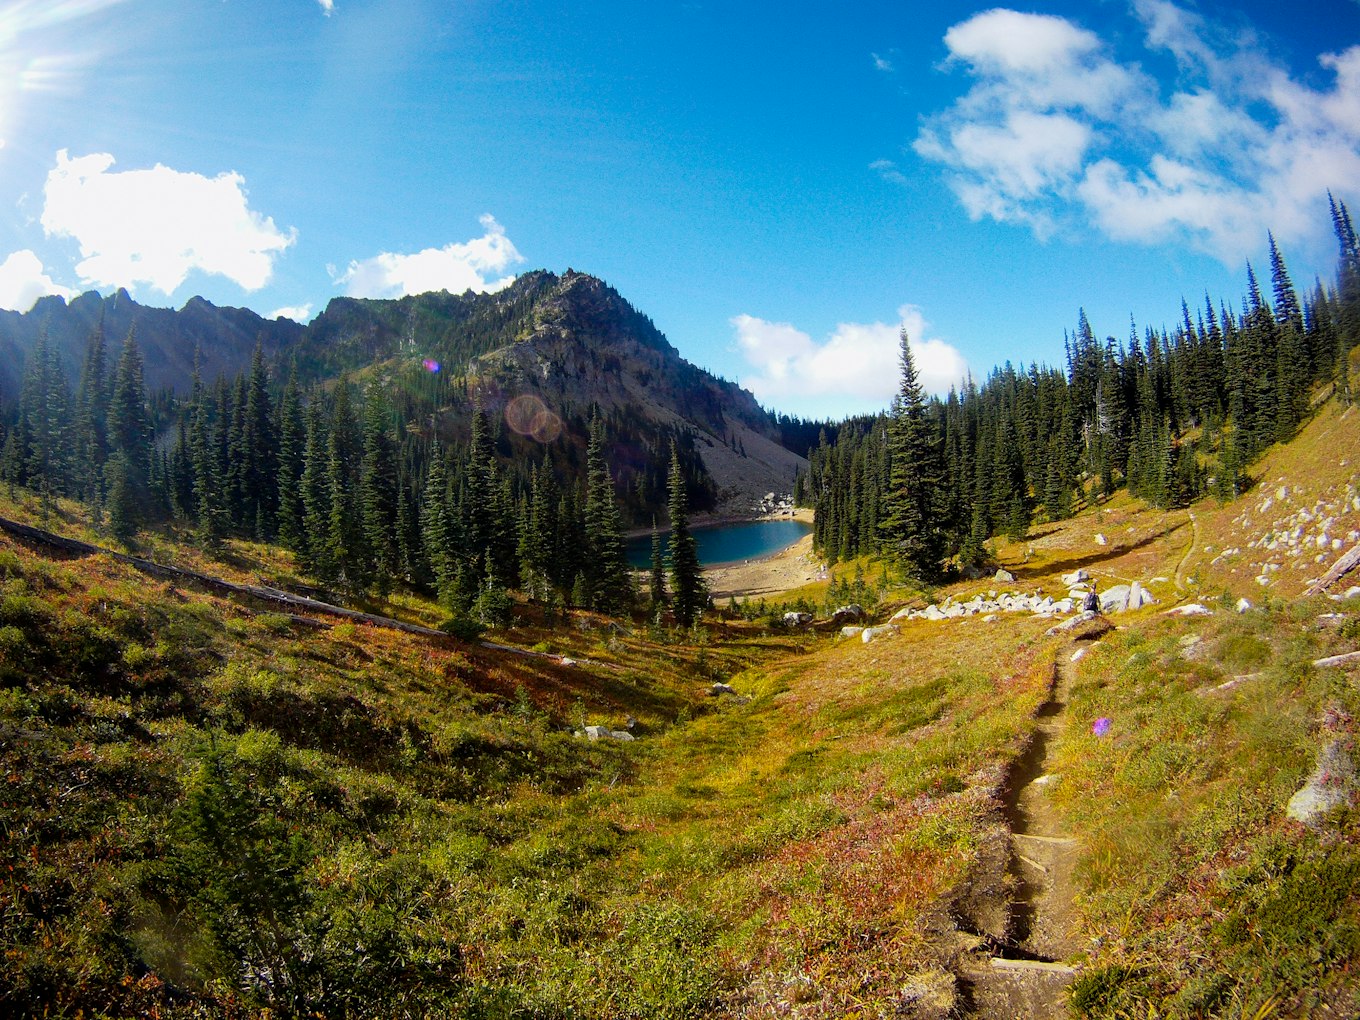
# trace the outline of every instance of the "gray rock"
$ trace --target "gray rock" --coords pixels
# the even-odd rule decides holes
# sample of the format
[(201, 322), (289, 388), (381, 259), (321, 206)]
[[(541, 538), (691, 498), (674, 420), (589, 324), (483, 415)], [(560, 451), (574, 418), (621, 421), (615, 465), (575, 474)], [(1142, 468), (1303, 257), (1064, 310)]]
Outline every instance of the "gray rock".
[(610, 739), (620, 741), (632, 741), (636, 739), (633, 734), (625, 730), (613, 730), (605, 726), (589, 725), (584, 728), (584, 735), (591, 741), (597, 741), (603, 739)]
[(708, 692), (709, 696), (715, 697), (724, 694), (735, 695), (735, 690), (728, 684), (720, 682), (716, 682), (711, 685)]
[(792, 628), (804, 627), (812, 623), (813, 616), (808, 613), (793, 611), (785, 612), (782, 618), (782, 622), (785, 627)]
[(1082, 624), (1097, 618), (1099, 614), (1087, 611), (1079, 614), (1051, 628), (1046, 632), (1046, 636), (1053, 636), (1073, 630)]
[(1129, 608), (1130, 585), (1115, 585), (1104, 590), (1099, 596), (1101, 611), (1106, 612), (1122, 612)]
[(1292, 796), (1287, 806), (1287, 815), (1313, 828), (1319, 828), (1326, 813), (1349, 803), (1357, 788), (1357, 775), (1348, 740), (1336, 739), (1325, 746), (1319, 756), (1315, 768), (1304, 786)]
[(1080, 568), (1073, 572), (1062, 576), (1062, 582), (1070, 588), (1089, 581), (1090, 577), (1089, 573), (1084, 568)]
[(994, 580), (1004, 583), (1011, 583), (1015, 581), (1015, 576), (1010, 572), (1003, 568), (999, 568), (994, 575)]
[(898, 634), (898, 627), (892, 624), (886, 624), (881, 626), (865, 628), (859, 636), (864, 643), (868, 643), (879, 638)]
[(859, 636), (865, 628), (857, 626), (846, 626), (840, 629), (840, 636), (843, 638), (853, 638)]
[(931, 604), (924, 612), (924, 618), (929, 620), (936, 621), (945, 619), (946, 617), (943, 611), (936, 605)]
[(1236, 601), (1235, 610), (1239, 615), (1245, 613), (1251, 610), (1253, 607), (1252, 603), (1244, 597)]
[(1103, 546), (1107, 545), (1107, 539), (1103, 534), (1097, 533), (1094, 537), (1095, 543), (1100, 546)]
[(1199, 603), (1192, 603), (1175, 607), (1166, 611), (1165, 615), (1185, 617), (1201, 617), (1213, 615), (1211, 610)]
[(857, 604), (850, 604), (836, 609), (832, 615), (832, 622), (836, 624), (856, 623), (862, 621), (866, 615), (863, 607)]

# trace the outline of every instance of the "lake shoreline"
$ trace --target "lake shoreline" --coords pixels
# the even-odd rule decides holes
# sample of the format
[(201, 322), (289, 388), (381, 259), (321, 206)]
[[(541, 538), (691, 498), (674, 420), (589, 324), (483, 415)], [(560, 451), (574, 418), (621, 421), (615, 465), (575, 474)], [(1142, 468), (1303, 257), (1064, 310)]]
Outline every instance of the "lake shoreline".
[[(777, 596), (826, 577), (825, 565), (813, 552), (812, 535), (808, 533), (784, 548), (757, 557), (706, 566), (702, 571), (714, 600), (722, 599)], [(696, 523), (695, 528), (793, 519), (810, 526), (814, 521), (811, 509), (798, 509), (792, 514), (782, 513), (737, 517), (705, 518), (702, 525)], [(633, 533), (635, 537), (643, 537), (651, 532), (647, 530)], [(637, 570), (638, 575), (645, 576), (646, 570)]]
[(716, 565), (704, 569), (703, 573), (713, 599), (763, 597), (780, 595), (826, 577), (826, 570), (821, 560), (813, 551), (813, 537), (810, 533), (788, 546), (768, 555), (732, 564)]
[[(781, 511), (762, 514), (702, 514), (691, 517), (689, 523), (692, 531), (739, 524), (760, 523), (787, 520), (805, 523), (812, 526), (814, 517), (813, 511), (809, 508), (797, 508), (792, 511)], [(637, 527), (624, 531), (624, 540), (633, 540), (651, 535), (651, 527)], [(663, 535), (669, 533), (669, 527), (658, 528), (659, 533)]]

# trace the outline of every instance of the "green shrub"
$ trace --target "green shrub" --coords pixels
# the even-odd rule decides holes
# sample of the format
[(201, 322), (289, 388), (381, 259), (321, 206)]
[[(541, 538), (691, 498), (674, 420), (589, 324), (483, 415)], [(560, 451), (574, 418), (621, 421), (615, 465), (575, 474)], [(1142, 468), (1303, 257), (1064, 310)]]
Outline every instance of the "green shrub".
[(438, 629), (462, 641), (470, 642), (477, 641), (485, 630), (485, 625), (478, 621), (464, 616), (453, 616), (440, 623)]

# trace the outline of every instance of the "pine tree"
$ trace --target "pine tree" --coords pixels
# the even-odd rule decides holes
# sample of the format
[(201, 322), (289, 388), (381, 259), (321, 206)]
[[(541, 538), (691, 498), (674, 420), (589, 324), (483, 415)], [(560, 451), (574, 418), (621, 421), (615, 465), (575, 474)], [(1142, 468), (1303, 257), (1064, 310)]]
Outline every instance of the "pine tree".
[(881, 523), (885, 548), (908, 573), (925, 577), (932, 576), (939, 570), (941, 551), (940, 529), (936, 509), (940, 481), (931, 426), (926, 417), (923, 392), (917, 378), (907, 333), (903, 329), (900, 339), (901, 383), (893, 404), (888, 433), (891, 461), (889, 489), (884, 500), (884, 517)]
[(76, 466), (76, 493), (88, 503), (98, 504), (103, 484), (103, 468), (108, 455), (107, 428), (109, 397), (107, 355), (102, 310), (100, 320), (90, 335), (76, 399), (73, 445), (74, 462)]
[(584, 517), (586, 552), (585, 571), (589, 606), (604, 613), (618, 614), (627, 611), (634, 601), (619, 513), (612, 479), (603, 454), (603, 423), (598, 413), (592, 418), (587, 455), (587, 490)]
[(351, 410), (348, 380), (342, 378), (337, 386), (332, 407), (326, 458), (326, 483), (329, 513), (326, 523), (325, 543), (327, 559), (336, 572), (336, 579), (344, 583), (353, 595), (363, 595), (372, 580), (371, 561), (365, 539), (357, 496), (357, 466), (361, 460), (362, 442), (357, 421)]
[[(688, 525), (688, 493), (678, 453), (673, 444), (668, 484), (670, 525), (669, 568), (672, 590), (672, 606), (677, 623), (682, 627), (690, 627), (699, 617), (707, 603), (708, 591), (698, 558), (697, 545)], [(659, 544), (659, 537), (655, 539), (654, 550)]]
[(305, 415), (306, 433), (300, 491), (303, 514), (303, 561), (308, 570), (320, 579), (328, 581), (335, 576), (336, 568), (329, 555), (326, 539), (331, 513), (329, 487), (327, 483), (329, 434), (323, 403), (318, 397), (308, 404)]
[(666, 570), (661, 537), (655, 518), (653, 518), (651, 532), (651, 553), (649, 583), (649, 600), (652, 612), (657, 612), (664, 606), (666, 598), (666, 587), (665, 582)]
[(455, 574), (456, 560), (453, 549), (452, 530), (447, 499), (448, 482), (445, 468), (443, 450), (436, 439), (432, 446), (429, 465), (421, 505), (421, 532), (424, 551), (434, 579), (438, 601), (450, 612), (454, 612), (456, 605)]
[(243, 411), (243, 423), (241, 439), (242, 523), (245, 528), (255, 530), (258, 540), (271, 540), (277, 532), (278, 452), (281, 440), (275, 426), (272, 403), (268, 390), (268, 377), (261, 344), (257, 343), (253, 353)]
[(283, 545), (297, 553), (305, 550), (304, 509), (301, 487), (307, 432), (295, 368), (290, 374), (279, 408), (279, 442), (275, 488), (278, 493), (278, 535)]
[(380, 594), (386, 594), (398, 573), (398, 555), (395, 512), (396, 506), (397, 472), (394, 441), (391, 436), (388, 407), (375, 385), (370, 388), (365, 405), (363, 428), (363, 455), (360, 468), (359, 495), (361, 522), (367, 552), (371, 559), (370, 571), (376, 582)]
[(209, 549), (217, 549), (229, 528), (223, 483), (213, 445), (214, 426), (207, 396), (201, 390), (195, 372), (195, 395), (189, 432), (190, 458), (193, 467), (196, 528), (199, 542)]

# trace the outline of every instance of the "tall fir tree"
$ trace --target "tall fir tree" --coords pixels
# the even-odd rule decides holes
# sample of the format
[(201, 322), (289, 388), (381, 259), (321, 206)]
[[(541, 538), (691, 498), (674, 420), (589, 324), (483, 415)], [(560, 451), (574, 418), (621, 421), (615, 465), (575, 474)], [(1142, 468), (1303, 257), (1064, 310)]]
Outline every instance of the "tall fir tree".
[(697, 544), (688, 524), (689, 500), (684, 474), (677, 451), (673, 444), (671, 464), (668, 480), (670, 529), (669, 542), (669, 571), (672, 594), (672, 607), (676, 621), (682, 627), (690, 627), (697, 621), (708, 601), (708, 590), (698, 558)]
[(301, 552), (305, 547), (304, 514), (301, 486), (307, 433), (296, 369), (292, 369), (279, 406), (278, 420), (279, 440), (275, 487), (278, 493), (278, 536), (284, 546), (296, 552)]
[(620, 516), (611, 475), (604, 458), (604, 441), (603, 422), (598, 412), (592, 417), (587, 455), (587, 485), (584, 518), (586, 558), (582, 566), (586, 582), (586, 594), (590, 607), (605, 613), (620, 614), (631, 608), (634, 598), (631, 578), (628, 567)]
[(399, 571), (396, 510), (397, 506), (397, 471), (395, 441), (391, 434), (390, 412), (385, 399), (375, 385), (368, 392), (365, 404), (362, 434), (363, 451), (359, 482), (360, 515), (366, 550), (371, 560), (370, 571), (381, 595), (388, 592)]
[(932, 427), (926, 416), (925, 400), (917, 375), (906, 329), (900, 335), (901, 382), (893, 403), (888, 429), (888, 443), (891, 460), (889, 487), (884, 500), (884, 516), (880, 524), (886, 550), (908, 574), (927, 578), (938, 573), (942, 553), (941, 530), (936, 510), (941, 482)]

